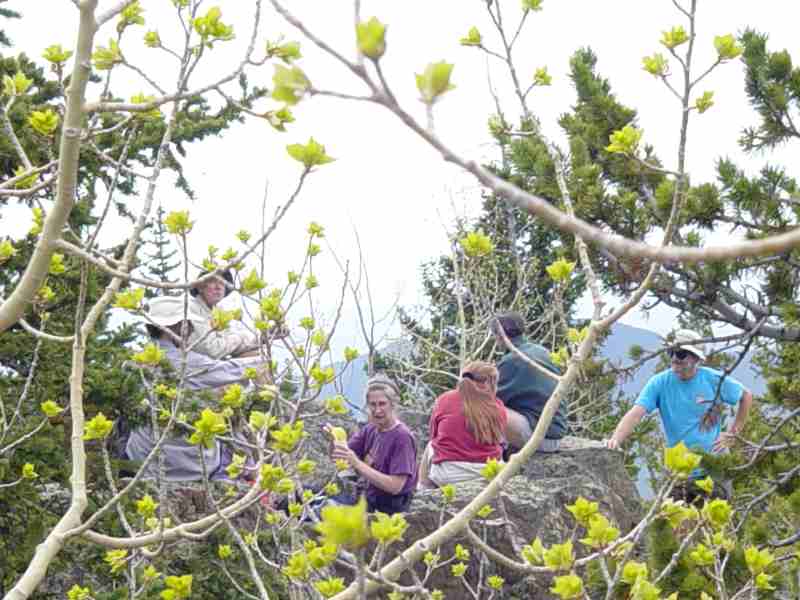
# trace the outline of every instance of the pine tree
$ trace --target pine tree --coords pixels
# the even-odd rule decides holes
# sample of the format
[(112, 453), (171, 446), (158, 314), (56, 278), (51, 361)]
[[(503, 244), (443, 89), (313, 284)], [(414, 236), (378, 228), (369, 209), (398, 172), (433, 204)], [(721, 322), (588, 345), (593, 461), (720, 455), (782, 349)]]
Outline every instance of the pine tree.
[[(150, 236), (145, 241), (145, 247), (142, 252), (145, 271), (148, 278), (164, 283), (176, 283), (178, 279), (173, 274), (180, 264), (176, 258), (178, 251), (174, 246), (164, 224), (166, 213), (161, 205), (156, 209), (156, 214), (150, 226)], [(154, 294), (154, 290), (147, 289), (146, 294)]]

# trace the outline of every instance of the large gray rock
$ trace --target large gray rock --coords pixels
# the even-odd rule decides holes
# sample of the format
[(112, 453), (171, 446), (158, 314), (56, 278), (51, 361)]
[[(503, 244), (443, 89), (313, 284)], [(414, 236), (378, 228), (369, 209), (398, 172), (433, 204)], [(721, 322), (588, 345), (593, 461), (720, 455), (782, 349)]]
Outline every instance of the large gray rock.
[[(600, 443), (576, 438), (565, 438), (560, 452), (555, 454), (538, 454), (523, 468), (522, 473), (512, 478), (498, 499), (493, 503), (494, 511), (487, 521), (474, 520), (474, 532), (482, 534), (493, 548), (516, 560), (521, 560), (518, 553), (520, 547), (539, 537), (546, 546), (565, 541), (575, 534), (575, 521), (565, 506), (573, 503), (580, 496), (599, 503), (600, 509), (623, 533), (629, 531), (641, 517), (642, 509), (637, 491), (625, 470), (621, 453), (605, 449)], [(404, 539), (410, 542), (425, 536), (439, 526), (443, 504), (440, 491), (426, 491), (417, 493), (406, 517), (410, 525)], [(520, 572), (492, 565), (483, 575), (499, 574), (506, 579), (506, 590), (513, 589), (519, 598), (550, 598), (548, 578), (524, 580)], [(458, 578), (452, 576), (449, 565), (434, 572), (428, 585), (445, 591), (447, 599), (469, 596)], [(452, 509), (460, 509), (486, 485), (482, 480), (456, 485), (456, 496)], [(474, 587), (477, 582), (479, 566), (477, 553), (473, 550), (466, 579)], [(470, 547), (466, 536), (461, 536), (438, 550), (443, 561), (452, 556), (456, 542)], [(577, 555), (586, 554), (580, 543), (574, 543)]]

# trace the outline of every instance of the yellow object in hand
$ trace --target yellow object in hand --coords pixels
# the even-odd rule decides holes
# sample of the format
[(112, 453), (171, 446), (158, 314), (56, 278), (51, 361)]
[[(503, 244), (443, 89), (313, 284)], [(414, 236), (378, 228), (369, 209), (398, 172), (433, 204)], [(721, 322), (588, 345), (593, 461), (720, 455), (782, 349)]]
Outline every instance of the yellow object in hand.
[(346, 460), (342, 459), (337, 459), (335, 462), (336, 467), (337, 471), (341, 471), (345, 470), (349, 468), (349, 464)]
[(347, 434), (345, 430), (341, 427), (330, 427), (329, 430), (335, 441), (340, 441), (347, 442)]

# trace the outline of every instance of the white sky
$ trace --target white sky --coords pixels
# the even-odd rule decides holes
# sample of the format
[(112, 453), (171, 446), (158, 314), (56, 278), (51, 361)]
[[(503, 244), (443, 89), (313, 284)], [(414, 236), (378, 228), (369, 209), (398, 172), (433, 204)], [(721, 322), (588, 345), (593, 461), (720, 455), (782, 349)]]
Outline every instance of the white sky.
[[(285, 154), (285, 145), (316, 137), (337, 160), (311, 176), (298, 202), (270, 242), (268, 278), (283, 283), (286, 270), (298, 268), (305, 247), (307, 222), (314, 219), (326, 227), (328, 240), (342, 257), (357, 261), (353, 230), (359, 232), (378, 307), (387, 307), (399, 293), (403, 306), (419, 301), (419, 266), (447, 248), (443, 227), (457, 214), (476, 214), (481, 191), (473, 179), (449, 166), (383, 109), (367, 104), (317, 97), (299, 104), (288, 133), (278, 134), (264, 122), (252, 118), (216, 139), (188, 146), (187, 174), (199, 198), (191, 205), (167, 177), (159, 188), (158, 199), (168, 211), (189, 207), (196, 222), (191, 248), (199, 261), (208, 243), (223, 248), (236, 244), (232, 234), (241, 229), (257, 231), (265, 182), (269, 181), (269, 211), (289, 197), (301, 168)], [(529, 82), (535, 68), (546, 65), (554, 80), (553, 87), (536, 90), (531, 103), (547, 134), (559, 140), (558, 118), (575, 100), (567, 75), (569, 57), (578, 47), (591, 46), (599, 57), (598, 71), (609, 79), (619, 99), (639, 110), (639, 124), (668, 168), (675, 164), (680, 108), (664, 86), (641, 70), (641, 57), (664, 49), (657, 43), (662, 30), (685, 22), (669, 0), (544, 0), (544, 11), (530, 16), (516, 54), (520, 79)], [(457, 87), (436, 106), (436, 133), (457, 152), (484, 162), (494, 156), (485, 121), (495, 109), (486, 85), (487, 62), (483, 54), (457, 43), (472, 25), (479, 27), (489, 48), (499, 48), (482, 0), (455, 0), (384, 2), (362, 1), (362, 16), (376, 16), (390, 27), (384, 69), (400, 101), (424, 120), (423, 106), (418, 101), (413, 77), (431, 61), (446, 60), (456, 64), (452, 79)], [(742, 127), (755, 121), (743, 94), (742, 69), (738, 63), (721, 66), (698, 91), (714, 90), (716, 105), (706, 114), (692, 117), (688, 158), (694, 184), (713, 177), (713, 162), (720, 154), (742, 159), (736, 141)], [(772, 49), (785, 48), (800, 58), (795, 25), (800, 17), (800, 4), (790, 1), (699, 0), (696, 64), (700, 73), (714, 59), (713, 36), (752, 27), (770, 33)], [(70, 0), (11, 0), (5, 7), (22, 11), (24, 20), (4, 23), (17, 48), (36, 58), (51, 43), (73, 47), (78, 13)], [(358, 93), (364, 91), (340, 66), (324, 56), (274, 14), (265, 0), (265, 17), (256, 48), (283, 33), (301, 41), (304, 59), (299, 63), (317, 87)], [(353, 56), (352, 4), (341, 1), (284, 0), (316, 33), (348, 56)], [(239, 58), (249, 36), (253, 5), (250, 0), (221, 0), (204, 4), (223, 8), (223, 21), (235, 24), (238, 39), (215, 47), (213, 60), (194, 76), (194, 88), (208, 82)], [(171, 80), (169, 60), (142, 45), (143, 28), (133, 28), (121, 48), (164, 85)], [(142, 0), (149, 28), (156, 28), (168, 44), (177, 27), (166, 0)], [(497, 61), (490, 60), (492, 77), (508, 117), (518, 113), (505, 72)], [(340, 274), (330, 261), (320, 257), (318, 273), (330, 306), (340, 286)], [(664, 333), (673, 325), (669, 315), (655, 312), (649, 321), (637, 311), (626, 322)], [(346, 310), (337, 343), (360, 346), (353, 310)], [(130, 72), (119, 72), (114, 80), (132, 94), (149, 89)], [(272, 65), (249, 70), (250, 81), (271, 88)], [(27, 226), (5, 214), (0, 234), (22, 233)], [(517, 26), (519, 0), (504, 0), (506, 22)], [(111, 22), (96, 38), (104, 45), (115, 33)], [(114, 2), (100, 0), (101, 10)], [(755, 171), (761, 161), (747, 163)]]

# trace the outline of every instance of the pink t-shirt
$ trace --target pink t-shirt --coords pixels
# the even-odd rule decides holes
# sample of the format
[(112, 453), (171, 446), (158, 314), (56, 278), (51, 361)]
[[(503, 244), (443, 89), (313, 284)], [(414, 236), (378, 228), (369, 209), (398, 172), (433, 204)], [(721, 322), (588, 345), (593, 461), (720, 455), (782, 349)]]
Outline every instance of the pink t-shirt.
[[(484, 462), (492, 458), (499, 459), (502, 453), (501, 444), (483, 444), (478, 442), (468, 428), (463, 408), (463, 400), (456, 389), (442, 394), (437, 400), (430, 419), (430, 439), (434, 450), (433, 463), (437, 464), (445, 461)], [(505, 407), (499, 399), (494, 399), (500, 412), (503, 429), (506, 427), (507, 415)]]

